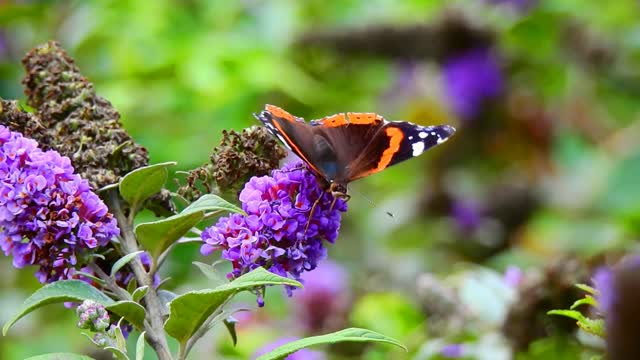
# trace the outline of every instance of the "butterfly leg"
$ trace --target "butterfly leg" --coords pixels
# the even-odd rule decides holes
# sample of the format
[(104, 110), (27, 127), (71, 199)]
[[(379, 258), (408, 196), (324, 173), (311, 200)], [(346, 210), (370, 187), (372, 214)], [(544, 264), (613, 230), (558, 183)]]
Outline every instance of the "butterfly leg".
[(306, 235), (308, 229), (310, 225), (310, 223), (316, 207), (318, 205), (324, 194), (320, 194), (320, 195), (317, 200), (316, 200), (312, 206), (311, 210), (309, 214), (308, 220), (306, 225), (305, 228), (304, 234)]
[(334, 207), (337, 200), (338, 199), (340, 198), (347, 202), (349, 201), (351, 196), (347, 194), (334, 194), (334, 198), (331, 205), (330, 210), (330, 211), (333, 210)]

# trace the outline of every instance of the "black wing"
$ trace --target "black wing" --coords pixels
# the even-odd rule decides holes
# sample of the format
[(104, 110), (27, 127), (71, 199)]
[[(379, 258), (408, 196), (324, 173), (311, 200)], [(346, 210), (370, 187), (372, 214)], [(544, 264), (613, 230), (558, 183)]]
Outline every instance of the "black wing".
[(420, 155), (428, 149), (444, 142), (455, 133), (455, 128), (449, 125), (431, 126), (421, 126), (408, 122), (394, 121), (385, 123), (370, 140), (368, 144), (357, 158), (347, 165), (346, 174), (349, 182), (381, 171), (388, 167), (403, 161)]

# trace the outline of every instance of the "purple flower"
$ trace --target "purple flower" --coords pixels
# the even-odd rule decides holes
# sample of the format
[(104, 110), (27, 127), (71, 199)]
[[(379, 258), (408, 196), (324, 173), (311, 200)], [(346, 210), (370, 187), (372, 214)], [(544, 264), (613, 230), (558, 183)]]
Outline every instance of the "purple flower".
[(467, 200), (458, 199), (453, 202), (451, 206), (451, 215), (459, 230), (465, 232), (473, 232), (481, 224), (483, 217), (483, 211), (479, 204), (475, 202)]
[(494, 98), (502, 92), (503, 86), (503, 80), (498, 61), (494, 53), (489, 48), (476, 48), (455, 55), (446, 60), (443, 67), (446, 92), (451, 106), (456, 115), (465, 120), (471, 119), (478, 115), (485, 101)]
[(519, 267), (511, 265), (506, 268), (504, 275), (504, 280), (507, 285), (511, 287), (515, 288), (519, 287), (522, 282), (523, 278), (523, 273), (521, 269)]
[(73, 278), (76, 270), (81, 268), (88, 253), (108, 244), (112, 237), (120, 234), (115, 220), (102, 201), (91, 191), (87, 181), (76, 175), (69, 159), (52, 150), (43, 152), (35, 141), (0, 125), (0, 248), (6, 256), (13, 256), (13, 265), (19, 269), (30, 264), (39, 266), (36, 276), (41, 283), (52, 282), (61, 279)]
[[(227, 275), (230, 280), (261, 266), (276, 274), (299, 280), (303, 272), (313, 270), (326, 255), (324, 241), (335, 242), (340, 227), (341, 215), (348, 208), (344, 199), (336, 199), (335, 203), (332, 195), (321, 188), (314, 174), (307, 170), (300, 162), (285, 165), (281, 170), (273, 170), (272, 176), (252, 177), (238, 196), (247, 215), (234, 214), (220, 218), (216, 225), (208, 228), (202, 234), (203, 244), (201, 248), (202, 255), (209, 255), (215, 251), (222, 250), (222, 257), (232, 263), (233, 271)], [(287, 288), (290, 297), (293, 288)], [(310, 211), (317, 202), (313, 213)], [(257, 302), (262, 303), (260, 296)]]
[(443, 357), (448, 358), (459, 358), (463, 356), (464, 348), (462, 344), (450, 344), (443, 346), (440, 351), (440, 353)]
[(302, 282), (305, 286), (297, 294), (294, 304), (296, 321), (302, 323), (307, 332), (316, 333), (336, 331), (346, 325), (346, 320), (350, 305), (350, 296), (348, 276), (347, 272), (338, 264), (329, 260), (325, 260), (312, 272), (307, 272), (302, 275)]
[[(287, 356), (284, 360), (324, 360), (327, 358), (323, 353), (306, 349), (302, 349)], [(258, 350), (253, 354), (252, 359), (256, 359), (258, 357), (262, 355), (270, 352), (281, 346), (299, 339), (292, 337), (285, 337), (275, 341), (264, 346)]]
[(519, 12), (525, 12), (537, 4), (537, 0), (486, 0), (487, 2), (492, 4), (499, 5), (503, 4), (511, 7), (515, 10)]
[(596, 270), (592, 280), (596, 290), (597, 290), (596, 297), (599, 311), (603, 314), (609, 314), (611, 311), (614, 299), (613, 278), (613, 274), (610, 268), (606, 267), (601, 267)]

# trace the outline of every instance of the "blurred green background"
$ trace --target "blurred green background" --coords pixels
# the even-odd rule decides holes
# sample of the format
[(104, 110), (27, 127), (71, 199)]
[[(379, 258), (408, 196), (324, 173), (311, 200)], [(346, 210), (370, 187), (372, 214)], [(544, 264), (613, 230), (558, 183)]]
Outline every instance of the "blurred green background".
[[(636, 0), (596, 1), (566, 0), (337, 0), (242, 0), (24, 1), (0, 1), (0, 98), (23, 99), (21, 58), (29, 49), (52, 38), (61, 42), (102, 96), (112, 102), (132, 136), (149, 150), (152, 162), (177, 161), (179, 170), (189, 170), (206, 162), (223, 129), (240, 129), (257, 123), (251, 115), (270, 102), (308, 120), (343, 111), (376, 112), (390, 119), (403, 119), (423, 125), (449, 123), (459, 129), (453, 140), (417, 158), (352, 184), (350, 210), (344, 215), (340, 238), (330, 248), (330, 258), (337, 264), (309, 279), (309, 294), (286, 299), (278, 289), (269, 289), (266, 308), (257, 310), (252, 297), (241, 299), (253, 312), (239, 314), (239, 344), (234, 348), (224, 329), (215, 329), (195, 350), (193, 359), (247, 359), (261, 346), (284, 336), (302, 337), (348, 326), (368, 327), (396, 338), (408, 346), (409, 353), (387, 347), (336, 346), (321, 349), (328, 359), (439, 359), (447, 356), (446, 345), (460, 345), (465, 359), (587, 359), (601, 344), (576, 330), (571, 321), (544, 315), (550, 309), (567, 307), (581, 295), (570, 284), (589, 281), (591, 270), (636, 249), (640, 229), (640, 59), (640, 5)], [(20, 321), (7, 337), (0, 337), (0, 359), (18, 359), (47, 352), (75, 351), (106, 359), (76, 330), (73, 312), (52, 306)], [(6, 258), (0, 258), (0, 319), (3, 323), (38, 284), (29, 268), (17, 272)], [(185, 245), (177, 250), (162, 275), (173, 277), (168, 286), (177, 292), (206, 287), (207, 281), (190, 262), (202, 260), (197, 245)]]

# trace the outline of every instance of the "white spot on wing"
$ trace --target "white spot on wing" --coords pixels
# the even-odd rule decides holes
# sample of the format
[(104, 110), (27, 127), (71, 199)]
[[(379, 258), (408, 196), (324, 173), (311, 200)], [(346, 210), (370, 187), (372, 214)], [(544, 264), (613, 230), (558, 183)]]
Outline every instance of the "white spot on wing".
[(425, 132), (421, 132), (418, 134), (421, 139), (424, 139), (429, 135)]
[(424, 150), (425, 145), (424, 144), (423, 142), (417, 142), (412, 144), (412, 148), (413, 150), (412, 154), (414, 157), (420, 155)]
[(413, 140), (413, 136), (409, 136), (408, 138), (409, 140)]

